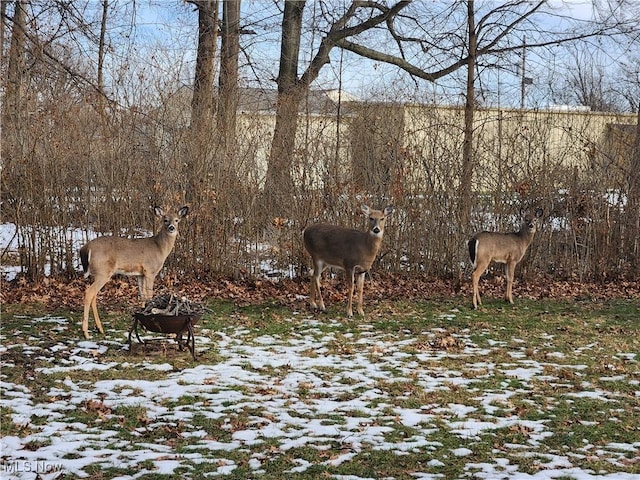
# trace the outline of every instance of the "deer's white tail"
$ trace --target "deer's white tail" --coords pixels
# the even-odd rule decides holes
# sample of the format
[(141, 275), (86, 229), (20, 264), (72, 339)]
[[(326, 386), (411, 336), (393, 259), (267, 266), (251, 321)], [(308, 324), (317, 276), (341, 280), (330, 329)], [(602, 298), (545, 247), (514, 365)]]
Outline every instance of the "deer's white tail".
[(83, 267), (84, 277), (87, 278), (89, 277), (89, 266), (91, 259), (91, 250), (85, 245), (80, 251), (80, 256), (82, 267)]
[(476, 265), (476, 252), (478, 241), (476, 238), (470, 239), (467, 243), (470, 259), (474, 268)]

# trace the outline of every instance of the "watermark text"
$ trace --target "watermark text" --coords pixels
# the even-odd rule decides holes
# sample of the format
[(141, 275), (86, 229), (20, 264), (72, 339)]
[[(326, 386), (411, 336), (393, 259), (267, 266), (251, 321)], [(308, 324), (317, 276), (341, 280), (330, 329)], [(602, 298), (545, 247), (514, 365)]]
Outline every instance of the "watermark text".
[(11, 474), (24, 473), (30, 473), (44, 474), (64, 471), (63, 470), (63, 464), (42, 460), (5, 460), (0, 463), (0, 472)]

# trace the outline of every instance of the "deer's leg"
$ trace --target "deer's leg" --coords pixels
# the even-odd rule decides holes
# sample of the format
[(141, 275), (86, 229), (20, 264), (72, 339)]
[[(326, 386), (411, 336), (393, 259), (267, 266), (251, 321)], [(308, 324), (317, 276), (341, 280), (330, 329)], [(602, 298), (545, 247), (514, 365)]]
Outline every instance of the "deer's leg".
[(94, 320), (100, 333), (105, 334), (98, 314), (97, 305), (97, 295), (102, 288), (109, 280), (112, 276), (101, 275), (103, 276), (96, 276), (93, 283), (85, 290), (82, 330), (86, 339), (90, 338), (88, 331), (88, 326), (89, 312), (90, 308), (93, 310)]
[(313, 310), (317, 309), (316, 298), (315, 300), (317, 287), (316, 286), (316, 278), (317, 266), (314, 266), (314, 268), (311, 275), (310, 282), (310, 305)]
[(511, 261), (506, 263), (505, 268), (506, 278), (507, 282), (505, 299), (510, 303), (513, 303), (512, 291), (516, 262)]
[(488, 266), (488, 262), (482, 262), (478, 259), (476, 259), (476, 266), (472, 274), (473, 300), (473, 305), (474, 309), (477, 309), (478, 305), (482, 305), (481, 298), (479, 292), (479, 281), (481, 276), (484, 272)]
[(352, 305), (354, 289), (355, 273), (354, 268), (350, 268), (345, 270), (345, 280), (348, 286), (348, 295), (347, 314), (348, 318), (353, 316)]
[(320, 262), (314, 263), (314, 267), (311, 280), (310, 293), (310, 303), (312, 308), (316, 309), (320, 308), (323, 312), (326, 310), (322, 297), (320, 283), (321, 275), (324, 269), (324, 265)]
[(364, 316), (363, 305), (363, 289), (366, 271), (361, 273), (356, 276), (357, 290), (358, 288), (357, 297), (357, 310), (359, 315)]
[(153, 293), (154, 287), (155, 275), (148, 275), (148, 274), (141, 277), (138, 277), (139, 281), (140, 294), (143, 304), (148, 300), (153, 299)]
[(139, 301), (141, 306), (144, 307), (145, 302), (144, 301), (144, 290), (145, 292), (144, 277), (142, 276), (136, 276), (137, 284), (138, 282), (139, 296)]
[(95, 295), (91, 304), (91, 305), (96, 326), (101, 334), (105, 334), (98, 314), (97, 303), (97, 294)]

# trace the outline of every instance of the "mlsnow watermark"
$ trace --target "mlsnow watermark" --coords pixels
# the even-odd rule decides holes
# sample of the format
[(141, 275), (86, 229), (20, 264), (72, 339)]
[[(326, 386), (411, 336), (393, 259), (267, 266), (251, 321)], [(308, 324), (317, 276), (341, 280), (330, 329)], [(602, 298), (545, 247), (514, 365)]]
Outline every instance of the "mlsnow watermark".
[(9, 474), (26, 473), (46, 474), (63, 471), (63, 466), (62, 464), (49, 461), (39, 460), (35, 461), (23, 460), (13, 460), (9, 461), (3, 461), (0, 465), (0, 472)]

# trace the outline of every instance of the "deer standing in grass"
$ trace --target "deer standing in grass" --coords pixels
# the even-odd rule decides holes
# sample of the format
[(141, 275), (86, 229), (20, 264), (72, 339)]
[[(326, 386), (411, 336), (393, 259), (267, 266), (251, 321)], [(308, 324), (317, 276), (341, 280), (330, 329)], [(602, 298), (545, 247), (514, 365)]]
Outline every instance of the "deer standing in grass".
[(304, 247), (312, 258), (313, 268), (310, 289), (310, 301), (312, 309), (319, 309), (326, 311), (321, 292), (320, 283), (321, 273), (328, 267), (335, 267), (345, 271), (345, 278), (348, 285), (348, 298), (347, 313), (348, 317), (353, 317), (352, 304), (355, 281), (358, 287), (357, 300), (357, 310), (360, 315), (365, 315), (362, 307), (363, 297), (363, 288), (365, 275), (369, 270), (379, 250), (383, 237), (386, 219), (394, 212), (393, 206), (387, 206), (383, 211), (370, 209), (366, 204), (360, 207), (364, 214), (368, 216), (370, 221), (370, 227), (367, 232), (324, 223), (312, 225), (304, 229), (303, 236)]
[(80, 259), (85, 273), (85, 277), (92, 276), (95, 281), (85, 290), (83, 321), (82, 328), (85, 338), (89, 338), (88, 327), (89, 310), (92, 309), (96, 325), (100, 333), (105, 334), (97, 311), (97, 295), (106, 283), (116, 274), (137, 277), (140, 295), (143, 301), (152, 299), (155, 278), (162, 268), (164, 263), (174, 246), (178, 232), (178, 223), (188, 212), (188, 207), (182, 207), (176, 215), (165, 214), (162, 208), (155, 206), (154, 211), (155, 215), (162, 218), (163, 224), (158, 233), (151, 237), (133, 239), (113, 236), (105, 236), (94, 239), (83, 246), (80, 250)]
[(481, 232), (475, 235), (468, 243), (469, 255), (474, 268), (472, 275), (473, 297), (473, 305), (474, 309), (482, 304), (478, 286), (480, 277), (486, 270), (492, 261), (505, 264), (506, 282), (507, 280), (505, 298), (509, 303), (513, 303), (512, 289), (516, 265), (521, 261), (533, 239), (536, 232), (536, 220), (541, 217), (543, 213), (542, 209), (538, 208), (535, 217), (529, 214), (524, 217), (524, 221), (519, 231), (510, 233), (486, 232)]

